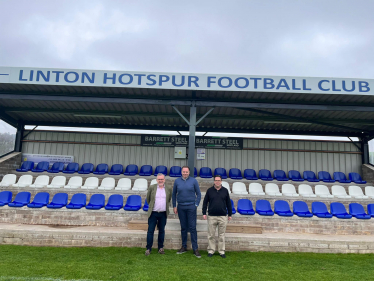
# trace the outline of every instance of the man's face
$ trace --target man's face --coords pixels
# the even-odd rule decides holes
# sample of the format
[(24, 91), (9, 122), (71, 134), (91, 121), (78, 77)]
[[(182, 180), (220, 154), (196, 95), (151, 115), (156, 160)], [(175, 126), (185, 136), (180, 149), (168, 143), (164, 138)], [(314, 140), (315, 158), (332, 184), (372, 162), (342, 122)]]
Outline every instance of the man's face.
[(219, 188), (222, 184), (222, 179), (218, 177), (215, 177), (214, 179), (214, 183), (215, 187)]
[(185, 179), (188, 177), (190, 173), (188, 168), (183, 168), (182, 171), (182, 177)]
[(163, 175), (158, 175), (157, 178), (157, 182), (159, 186), (164, 186), (165, 180), (165, 176)]

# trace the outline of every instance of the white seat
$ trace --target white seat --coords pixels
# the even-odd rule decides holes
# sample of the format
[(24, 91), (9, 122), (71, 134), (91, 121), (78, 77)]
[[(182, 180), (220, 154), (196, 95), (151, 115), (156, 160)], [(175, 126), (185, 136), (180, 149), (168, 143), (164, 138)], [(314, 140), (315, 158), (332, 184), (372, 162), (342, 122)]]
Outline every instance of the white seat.
[(134, 185), (132, 189), (132, 190), (137, 191), (146, 191), (148, 188), (148, 184), (147, 180), (143, 178), (140, 178), (135, 180)]
[(150, 184), (151, 185), (152, 185), (156, 184), (157, 186), (157, 179), (153, 179)]
[(299, 197), (299, 195), (296, 191), (296, 189), (294, 185), (292, 184), (283, 184), (282, 187), (282, 193), (284, 196)]
[(334, 198), (334, 195), (331, 195), (329, 190), (327, 186), (325, 185), (316, 185), (315, 188), (315, 193), (318, 197), (327, 198)]
[(248, 194), (247, 187), (246, 187), (244, 182), (234, 182), (232, 185), (232, 193), (235, 194)]
[(118, 182), (116, 188), (115, 186), (115, 190), (130, 190), (131, 188), (131, 180), (128, 178), (121, 178)]
[(6, 176), (5, 174), (1, 182), (0, 183), (0, 187), (8, 187), (16, 183), (16, 175), (14, 174), (7, 174)]
[(265, 192), (267, 195), (276, 196), (282, 196), (282, 193), (279, 192), (279, 188), (277, 184), (271, 183), (267, 183), (265, 186)]
[(265, 195), (265, 191), (264, 193), (263, 188), (261, 184), (259, 183), (250, 183), (249, 186), (249, 194), (254, 195)]
[(314, 194), (311, 186), (307, 184), (300, 184), (298, 188), (299, 194), (300, 195), (303, 197), (316, 197), (318, 196)]
[(368, 199), (369, 197), (363, 194), (362, 188), (358, 186), (349, 186), (349, 195), (353, 197), (353, 198), (362, 199)]
[(338, 198), (351, 198), (351, 197), (349, 194), (348, 196), (344, 187), (339, 185), (333, 185), (332, 188), (332, 195), (336, 196)]
[(47, 188), (61, 188), (65, 186), (66, 184), (66, 177), (64, 176), (56, 176), (52, 179), (51, 184), (47, 185)]
[(113, 190), (115, 186), (115, 179), (111, 177), (107, 177), (103, 179), (100, 186), (99, 185), (98, 189), (103, 190)]
[(32, 175), (22, 175), (19, 179), (17, 183), (11, 185), (14, 187), (29, 187), (32, 183), (32, 179), (33, 179)]
[(82, 177), (78, 176), (74, 176), (70, 178), (68, 184), (64, 186), (64, 188), (73, 189), (77, 189), (81, 187), (83, 183), (83, 181)]
[(31, 188), (45, 188), (49, 183), (49, 176), (45, 175), (42, 175), (38, 176), (35, 180), (34, 184), (30, 185)]
[(365, 189), (365, 193), (369, 198), (374, 199), (374, 186), (366, 186)]
[(85, 184), (80, 188), (85, 189), (97, 189), (99, 184), (99, 179), (96, 177), (90, 177), (86, 179)]
[(225, 187), (228, 191), (230, 195), (231, 193), (230, 187), (228, 182), (224, 181), (222, 181), (222, 187)]

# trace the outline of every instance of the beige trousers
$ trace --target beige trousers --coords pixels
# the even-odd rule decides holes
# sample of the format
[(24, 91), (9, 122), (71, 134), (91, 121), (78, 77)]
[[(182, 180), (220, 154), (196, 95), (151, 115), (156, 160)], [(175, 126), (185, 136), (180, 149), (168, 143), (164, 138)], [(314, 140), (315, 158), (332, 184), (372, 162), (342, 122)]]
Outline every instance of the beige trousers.
[(208, 246), (207, 250), (209, 254), (214, 254), (216, 247), (216, 239), (215, 235), (217, 227), (218, 227), (218, 251), (220, 255), (225, 254), (225, 234), (226, 228), (228, 221), (228, 217), (226, 216), (208, 216)]

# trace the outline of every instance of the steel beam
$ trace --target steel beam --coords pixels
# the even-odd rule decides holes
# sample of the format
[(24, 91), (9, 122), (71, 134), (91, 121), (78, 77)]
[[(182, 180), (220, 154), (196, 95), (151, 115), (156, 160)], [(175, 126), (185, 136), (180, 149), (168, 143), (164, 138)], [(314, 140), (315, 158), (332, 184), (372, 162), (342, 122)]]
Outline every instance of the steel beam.
[(17, 129), (15, 142), (15, 146), (14, 151), (17, 152), (22, 152), (22, 142), (24, 131), (24, 124), (21, 120), (17, 125)]
[(2, 107), (0, 107), (0, 119), (13, 126), (14, 127), (16, 127), (18, 122), (18, 121), (10, 116), (6, 113), (5, 114), (5, 109)]
[(190, 171), (192, 178), (194, 174), (195, 160), (195, 143), (196, 123), (196, 108), (194, 105), (190, 107), (190, 111), (189, 130), (189, 138), (188, 157), (188, 166), (190, 170)]

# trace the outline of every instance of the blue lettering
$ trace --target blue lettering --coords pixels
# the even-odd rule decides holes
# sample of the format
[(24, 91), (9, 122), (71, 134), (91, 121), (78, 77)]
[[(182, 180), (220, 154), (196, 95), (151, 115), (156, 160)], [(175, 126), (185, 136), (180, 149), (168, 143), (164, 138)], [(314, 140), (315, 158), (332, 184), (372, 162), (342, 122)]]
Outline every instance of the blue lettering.
[(330, 89), (329, 87), (328, 89), (322, 88), (322, 83), (326, 83), (325, 82), (329, 83), (329, 80), (321, 80), (320, 82), (319, 80), (318, 87), (319, 89), (323, 91), (329, 91)]
[(174, 74), (172, 77), (172, 84), (177, 87), (180, 87), (184, 85), (185, 81), (185, 76), (183, 76), (185, 75), (181, 76), (181, 84), (176, 84), (176, 78), (175, 80), (176, 76)]
[[(231, 87), (232, 83), (232, 79), (229, 77), (221, 77), (220, 79), (219, 77), (218, 83), (219, 87), (223, 88), (227, 88)], [(226, 86), (222, 85), (222, 81), (223, 79), (227, 79), (228, 81), (228, 85)]]
[[(129, 74), (121, 74), (119, 77), (119, 83), (122, 84), (127, 85), (132, 83), (133, 81), (133, 76)], [(123, 80), (122, 80), (124, 76), (128, 76), (129, 78), (129, 82), (123, 82)]]
[(107, 80), (112, 80), (112, 84), (113, 84), (117, 83), (115, 82), (116, 80), (116, 75), (114, 72), (112, 77), (108, 77), (108, 74), (106, 73), (104, 73), (104, 84), (107, 84)]
[(89, 82), (90, 83), (94, 83), (95, 77), (95, 73), (92, 73), (92, 77), (89, 76), (86, 72), (82, 72), (82, 76), (81, 83), (84, 83), (85, 77)]
[(212, 79), (216, 79), (216, 77), (214, 76), (208, 76), (208, 80), (207, 87), (211, 87), (212, 82), (213, 83), (215, 83), (217, 82), (212, 80)]
[(56, 74), (56, 78), (55, 82), (59, 82), (59, 77), (61, 73), (65, 73), (62, 71), (53, 71), (51, 72)]
[(152, 86), (156, 84), (156, 80), (155, 80), (150, 77), (156, 77), (156, 75), (150, 74), (152, 75), (148, 75), (147, 78), (149, 81), (152, 81), (152, 83), (146, 83), (146, 85)]
[(142, 76), (147, 76), (144, 74), (134, 74), (135, 77), (138, 77), (138, 85), (141, 85), (141, 80)]
[[(67, 72), (64, 76), (64, 80), (69, 83), (73, 83), (77, 82), (79, 78), (79, 74), (76, 72)], [(74, 80), (69, 80), (68, 77), (71, 73), (72, 74), (75, 76)]]
[(342, 86), (343, 90), (347, 92), (351, 92), (355, 90), (355, 81), (352, 81), (352, 89), (350, 90), (346, 89), (346, 87), (345, 80), (342, 81)]
[[(247, 78), (243, 77), (237, 77), (239, 78), (235, 79), (235, 83), (234, 81), (236, 87), (239, 88), (247, 88), (249, 84), (249, 80)], [(239, 80), (243, 80), (245, 81), (245, 85), (244, 86), (240, 86), (239, 84)]]
[(23, 70), (20, 70), (19, 79), (19, 81), (27, 81), (27, 79), (22, 78), (23, 76)]
[(303, 90), (309, 90), (310, 92), (311, 88), (307, 88), (306, 83), (306, 79), (303, 79)]
[(288, 85), (288, 84), (285, 79), (280, 79), (280, 80), (276, 88), (277, 90), (281, 87), (284, 87), (288, 90), (290, 90), (289, 86)]
[(359, 84), (359, 92), (369, 92), (370, 90), (369, 83), (365, 81), (360, 81), (358, 82)]
[(166, 75), (160, 75), (159, 78), (159, 86), (162, 86), (163, 81), (164, 82), (168, 82), (170, 79), (170, 77)]
[(195, 87), (199, 87), (198, 83), (196, 82), (200, 79), (196, 76), (188, 76), (188, 87), (191, 87), (191, 84), (194, 83), (195, 85)]
[(40, 75), (44, 80), (45, 82), (49, 82), (50, 78), (50, 71), (47, 71), (47, 75), (46, 77), (42, 71), (37, 71), (37, 74), (36, 81), (39, 81), (40, 79)]
[(30, 74), (29, 81), (33, 81), (33, 77), (34, 71), (32, 70), (31, 69)]
[(335, 82), (337, 81), (333, 80), (332, 81), (332, 91), (341, 91), (341, 89), (336, 89), (336, 85)]
[[(270, 78), (264, 78), (264, 89), (273, 89), (275, 87), (274, 82), (274, 80)], [(269, 85), (271, 86), (268, 86)]]
[(292, 90), (301, 90), (301, 88), (296, 88), (296, 79), (292, 79)]
[(257, 89), (258, 86), (257, 81), (262, 80), (262, 78), (250, 78), (250, 80), (254, 80), (254, 89)]

